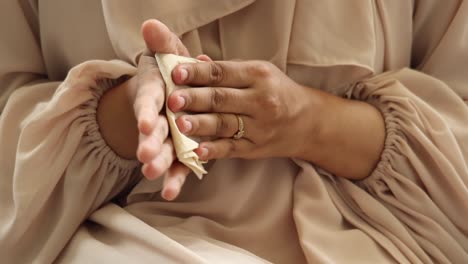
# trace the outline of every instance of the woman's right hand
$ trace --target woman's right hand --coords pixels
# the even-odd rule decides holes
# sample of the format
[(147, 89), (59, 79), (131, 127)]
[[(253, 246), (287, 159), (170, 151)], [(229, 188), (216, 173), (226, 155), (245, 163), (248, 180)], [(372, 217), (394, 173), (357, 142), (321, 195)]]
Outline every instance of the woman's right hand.
[(146, 178), (151, 179), (155, 179), (166, 173), (163, 185), (162, 197), (167, 200), (172, 200), (176, 198), (190, 170), (184, 165), (177, 160), (172, 142), (168, 135), (169, 128), (167, 120), (164, 114), (161, 114), (165, 99), (165, 85), (154, 57), (154, 53), (170, 53), (183, 56), (190, 56), (188, 51), (177, 36), (173, 33), (162, 23), (157, 20), (152, 19), (143, 23), (142, 28), (142, 34), (149, 52), (140, 57), (138, 69), (137, 90), (135, 94), (134, 109), (139, 131), (139, 142), (137, 152), (137, 157), (143, 164), (142, 171)]
[(168, 136), (169, 129), (165, 114), (161, 113), (165, 99), (165, 85), (154, 57), (154, 53), (170, 53), (183, 56), (189, 56), (189, 53), (178, 37), (159, 21), (153, 19), (143, 23), (142, 32), (148, 51), (139, 58), (137, 75), (122, 84), (106, 92), (101, 99), (98, 109), (98, 120), (103, 137), (112, 149), (124, 158), (135, 158), (135, 153), (139, 161), (143, 163), (142, 172), (147, 179), (153, 180), (165, 174), (162, 193), (162, 197), (167, 200), (172, 200), (176, 198), (189, 172), (188, 168), (181, 163), (177, 161), (172, 141)]

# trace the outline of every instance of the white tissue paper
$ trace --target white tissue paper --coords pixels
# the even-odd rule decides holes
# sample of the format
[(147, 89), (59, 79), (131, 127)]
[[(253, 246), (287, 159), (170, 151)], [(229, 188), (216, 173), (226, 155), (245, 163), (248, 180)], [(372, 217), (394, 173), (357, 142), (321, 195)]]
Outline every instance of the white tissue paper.
[[(202, 179), (203, 175), (207, 173), (203, 166), (203, 162), (199, 160), (198, 155), (193, 151), (200, 145), (197, 141), (181, 133), (178, 128), (175, 121), (178, 116), (185, 113), (177, 113), (177, 116), (169, 109), (166, 103), (166, 114), (176, 154), (179, 161), (188, 167), (196, 174), (199, 179)], [(187, 86), (181, 86), (175, 85), (172, 79), (172, 71), (178, 64), (185, 63), (194, 63), (201, 62), (196, 59), (169, 54), (156, 54), (155, 57), (159, 67), (162, 76), (166, 85), (166, 101), (167, 103), (168, 96), (174, 91), (181, 88), (187, 88)]]

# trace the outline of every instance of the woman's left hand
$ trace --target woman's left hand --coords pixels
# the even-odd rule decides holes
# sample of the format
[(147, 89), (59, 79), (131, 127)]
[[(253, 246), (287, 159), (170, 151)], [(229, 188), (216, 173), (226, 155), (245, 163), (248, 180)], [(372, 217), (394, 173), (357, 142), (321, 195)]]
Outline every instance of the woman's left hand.
[[(179, 85), (198, 86), (199, 88), (180, 89), (172, 93), (168, 100), (169, 108), (175, 112), (183, 111), (191, 113), (180, 117), (176, 120), (181, 132), (191, 136), (207, 136), (217, 138), (212, 141), (202, 142), (196, 151), (202, 160), (237, 157), (251, 159), (256, 158), (279, 157), (299, 157), (304, 146), (304, 140), (309, 137), (314, 129), (313, 118), (309, 118), (311, 113), (320, 116), (318, 112), (311, 112), (311, 109), (320, 109), (321, 100), (320, 91), (302, 86), (292, 80), (271, 63), (263, 61), (224, 61), (216, 62), (209, 61), (193, 64), (182, 64), (177, 66), (172, 73), (174, 82)], [(233, 138), (241, 128), (239, 123), (243, 123), (245, 133), (238, 139)]]

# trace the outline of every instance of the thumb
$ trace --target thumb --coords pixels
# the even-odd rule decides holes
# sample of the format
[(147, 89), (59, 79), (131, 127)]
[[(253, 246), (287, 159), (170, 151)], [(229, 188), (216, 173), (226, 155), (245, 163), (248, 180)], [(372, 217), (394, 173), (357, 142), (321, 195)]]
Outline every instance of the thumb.
[(170, 53), (183, 56), (189, 56), (189, 52), (178, 37), (174, 33), (170, 31), (168, 27), (161, 22), (155, 19), (151, 19), (146, 21), (142, 24), (141, 31), (147, 47), (151, 53)]

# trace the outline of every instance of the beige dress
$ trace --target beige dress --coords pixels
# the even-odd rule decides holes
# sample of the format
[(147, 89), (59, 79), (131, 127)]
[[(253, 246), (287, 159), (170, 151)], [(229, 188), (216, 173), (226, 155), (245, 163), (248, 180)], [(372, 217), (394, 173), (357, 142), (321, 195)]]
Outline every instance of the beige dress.
[[(0, 5), (0, 254), (2, 263), (393, 263), (468, 263), (468, 1), (454, 0), (346, 0), (155, 0), (141, 1), (119, 0), (2, 0)], [(285, 158), (248, 161), (235, 159), (217, 161), (207, 166), (209, 173), (201, 181), (190, 175), (179, 198), (172, 203), (160, 199), (161, 182), (142, 180), (138, 161), (121, 159), (103, 142), (96, 120), (96, 107), (103, 92), (117, 84), (122, 76), (135, 74), (136, 59), (144, 48), (139, 28), (147, 18), (159, 18), (181, 37), (193, 56), (204, 52), (216, 59), (269, 59), (299, 83), (353, 99), (366, 101), (378, 107), (385, 117), (387, 135), (384, 150), (377, 168), (364, 181), (354, 182), (336, 177), (307, 162)]]

